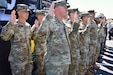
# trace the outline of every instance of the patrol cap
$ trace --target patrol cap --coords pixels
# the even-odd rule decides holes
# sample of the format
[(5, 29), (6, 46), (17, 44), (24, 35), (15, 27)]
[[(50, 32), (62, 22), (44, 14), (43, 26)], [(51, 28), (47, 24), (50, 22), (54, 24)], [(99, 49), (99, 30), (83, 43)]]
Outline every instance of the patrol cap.
[(69, 3), (66, 3), (67, 8), (69, 8), (70, 7)]
[(36, 10), (36, 15), (45, 15), (46, 13), (46, 11), (42, 10)]
[(78, 8), (77, 8), (73, 10), (76, 12), (80, 12)]
[(97, 13), (93, 10), (90, 10), (87, 12), (92, 13)]
[(101, 13), (96, 17), (101, 18), (105, 17), (103, 13)]
[(78, 9), (78, 8), (74, 9), (69, 9), (68, 11), (69, 13), (76, 12), (80, 12)]
[(16, 11), (30, 11), (30, 10), (26, 4), (17, 4), (17, 8)]
[(80, 16), (81, 18), (85, 16), (89, 16), (89, 13), (86, 11), (84, 11), (80, 13)]
[(58, 0), (60, 1), (55, 1), (54, 9), (55, 8), (59, 6), (66, 6), (68, 9), (70, 6), (68, 2), (67, 4), (67, 2), (63, 0)]
[(76, 13), (74, 12), (80, 13), (80, 10), (79, 12), (78, 8), (74, 9), (68, 9), (68, 15), (70, 15), (70, 13)]

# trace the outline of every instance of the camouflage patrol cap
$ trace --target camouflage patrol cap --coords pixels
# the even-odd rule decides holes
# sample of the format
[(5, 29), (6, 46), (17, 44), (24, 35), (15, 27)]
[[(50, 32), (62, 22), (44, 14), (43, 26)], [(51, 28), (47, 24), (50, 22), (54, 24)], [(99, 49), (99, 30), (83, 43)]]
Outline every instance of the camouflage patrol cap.
[(36, 15), (45, 15), (46, 13), (46, 11), (42, 10), (36, 10)]
[(96, 17), (101, 18), (105, 17), (103, 13), (101, 13)]
[(29, 11), (31, 10), (27, 8), (29, 7), (25, 4), (17, 4), (17, 8), (16, 11)]
[(66, 6), (68, 9), (70, 6), (68, 2), (67, 4), (67, 2), (63, 0), (58, 0), (60, 1), (55, 1), (54, 9), (55, 8), (58, 6)]
[(80, 13), (80, 16), (81, 18), (85, 16), (89, 16), (89, 13), (86, 11), (84, 11)]

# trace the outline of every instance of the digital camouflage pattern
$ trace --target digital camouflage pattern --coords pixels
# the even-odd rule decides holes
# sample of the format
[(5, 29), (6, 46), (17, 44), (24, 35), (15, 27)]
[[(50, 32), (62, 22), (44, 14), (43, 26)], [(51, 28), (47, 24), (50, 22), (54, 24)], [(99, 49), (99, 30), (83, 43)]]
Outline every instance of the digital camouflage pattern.
[(89, 34), (90, 34), (88, 25), (84, 25), (81, 21), (80, 25), (79, 30), (80, 39), (79, 37), (80, 47), (80, 54), (81, 56), (79, 66), (79, 75), (85, 75), (86, 72), (89, 67), (89, 55), (88, 57), (89, 53), (89, 46), (90, 38)]
[(99, 41), (100, 45), (101, 43), (100, 48), (101, 46), (100, 50), (104, 48), (105, 46), (106, 34), (106, 24), (104, 23), (100, 24), (98, 24), (98, 29)]
[[(39, 51), (38, 48), (39, 46), (38, 45), (39, 41), (38, 43), (38, 38), (32, 38), (34, 41), (35, 46), (34, 47), (34, 61), (36, 65), (36, 69), (37, 68), (35, 73), (38, 75), (45, 75), (45, 70), (44, 72), (45, 68), (44, 65), (45, 51), (43, 52)], [(37, 25), (37, 28), (34, 24), (31, 29), (32, 33), (33, 33), (32, 37), (34, 37), (37, 32), (37, 31), (39, 27)]]
[(89, 24), (88, 22), (90, 29), (90, 56), (91, 54), (90, 59), (93, 59), (89, 61), (91, 62), (90, 63), (91, 65), (95, 64), (97, 58), (99, 53), (99, 45), (98, 38), (97, 25), (95, 21), (91, 19), (89, 19)]
[(105, 36), (105, 32), (104, 27), (102, 24), (98, 24), (98, 32), (99, 38), (99, 42), (100, 44), (103, 40), (103, 36)]
[(69, 20), (65, 20), (65, 22), (64, 22), (68, 29), (68, 31), (69, 35), (71, 31), (72, 33), (73, 29), (73, 25), (72, 24), (74, 23)]
[(9, 40), (11, 40), (11, 49), (9, 57), (9, 59), (8, 59), (10, 62), (12, 73), (14, 75), (31, 75), (32, 69), (32, 53), (30, 49), (31, 35), (31, 28), (30, 24), (27, 23), (27, 22), (24, 24), (23, 24), (18, 21), (17, 21), (13, 24), (12, 24), (9, 22), (4, 26), (1, 32), (1, 38), (6, 41)]
[[(71, 63), (70, 54), (70, 49), (68, 35), (68, 30), (64, 23), (62, 22), (64, 21), (59, 20), (55, 17), (52, 18), (48, 15), (47, 15), (42, 23), (39, 28), (37, 33), (34, 37), (34, 38), (38, 38), (38, 49), (36, 50), (40, 51), (40, 54), (43, 54), (43, 52), (47, 52), (46, 56), (45, 57), (45, 65), (49, 64), (50, 67), (51, 65), (51, 64), (55, 66), (63, 65), (67, 65)], [(46, 72), (49, 72), (47, 71), (48, 69), (46, 68)]]
[(78, 75), (79, 73), (79, 66), (80, 60), (79, 62), (80, 58), (80, 50), (79, 37), (78, 30), (80, 25), (79, 24), (75, 22), (76, 23), (72, 23), (70, 20), (69, 22), (70, 23), (72, 28), (73, 28), (71, 33), (70, 31), (69, 37), (71, 50), (70, 53), (71, 51), (71, 64), (69, 66), (69, 73), (68, 71), (69, 75)]
[(69, 65), (61, 65), (57, 66), (59, 65), (56, 66), (51, 64), (51, 67), (50, 65), (46, 65), (46, 69), (47, 69), (46, 75), (69, 75), (68, 72)]

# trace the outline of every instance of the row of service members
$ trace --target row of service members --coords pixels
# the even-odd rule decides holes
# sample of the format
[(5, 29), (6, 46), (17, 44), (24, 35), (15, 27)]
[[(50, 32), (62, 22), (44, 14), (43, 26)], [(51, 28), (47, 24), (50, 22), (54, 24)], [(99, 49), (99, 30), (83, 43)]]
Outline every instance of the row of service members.
[[(69, 8), (68, 13), (70, 19), (68, 21), (64, 21), (67, 23), (65, 23), (67, 26), (69, 30), (69, 37), (71, 48), (71, 59), (72, 63), (69, 67), (69, 72), (68, 74), (70, 75), (75, 74), (80, 75), (78, 74), (83, 75), (86, 73), (87, 73), (90, 75), (91, 75), (92, 72), (89, 73), (89, 72), (88, 69), (92, 67), (98, 68), (95, 63), (96, 63), (96, 59), (98, 58), (99, 54), (99, 49), (101, 45), (98, 45), (100, 44), (98, 43), (103, 44), (103, 35), (105, 38), (105, 34), (103, 30), (102, 26), (99, 25), (97, 30), (96, 26), (97, 26), (95, 22), (94, 21), (95, 25), (95, 32), (94, 30), (93, 36), (96, 36), (96, 43), (90, 43), (90, 34), (93, 34), (91, 33), (88, 32), (90, 29), (86, 27), (90, 27), (88, 22), (89, 22), (89, 20), (90, 14), (88, 14), (91, 13), (95, 14), (94, 10), (89, 11), (89, 13), (87, 12), (84, 12), (80, 13), (78, 9), (70, 9)], [(79, 22), (77, 19), (75, 23), (74, 21), (75, 11), (78, 15), (79, 16), (80, 14), (81, 21), (82, 22), (78, 23)], [(105, 18), (105, 15), (104, 17), (101, 13), (98, 17), (98, 18), (101, 17)], [(98, 34), (98, 32), (100, 34), (100, 38)], [(91, 51), (91, 50), (95, 50), (96, 51)], [(81, 57), (82, 61), (80, 59)], [(99, 43), (98, 41), (99, 39)], [(90, 46), (91, 44), (91, 48)], [(76, 61), (75, 59), (76, 57)], [(93, 30), (93, 27), (92, 28)], [(97, 35), (94, 35), (95, 34)]]
[[(58, 13), (60, 12), (61, 13), (59, 9), (68, 9), (66, 8), (61, 8), (64, 7), (68, 7), (66, 2), (64, 1), (59, 1), (61, 2), (56, 2), (54, 7), (55, 11), (55, 16), (57, 17), (52, 17), (48, 15), (45, 17), (40, 27), (36, 26), (37, 29), (38, 27), (38, 34), (33, 30), (35, 30), (32, 26), (33, 32), (35, 34), (31, 34), (31, 29), (30, 25), (26, 22), (28, 15), (28, 11), (30, 11), (26, 5), (22, 4), (18, 4), (17, 9), (18, 15), (19, 17), (17, 21), (16, 18), (15, 11), (12, 11), (11, 15), (11, 19), (6, 26), (4, 26), (1, 33), (1, 37), (6, 41), (10, 39), (11, 39), (11, 51), (9, 57), (12, 73), (14, 75), (31, 75), (32, 67), (33, 69), (32, 62), (32, 54), (31, 52), (29, 40), (31, 40), (31, 35), (35, 35), (32, 37), (35, 41), (35, 47), (36, 51), (35, 54), (37, 62), (39, 62), (40, 63), (36, 65), (41, 69), (37, 69), (38, 74), (40, 72), (42, 72), (39, 70), (42, 70), (44, 66), (44, 62), (45, 62), (46, 74), (47, 75), (54, 75), (52, 74), (59, 75), (64, 75), (62, 74), (68, 75), (68, 73), (68, 69), (69, 67), (69, 71), (73, 71), (69, 73), (79, 73), (76, 75), (83, 75), (87, 70), (87, 66), (91, 65), (95, 63), (95, 55), (98, 54), (97, 46), (99, 46), (97, 42), (97, 39), (90, 37), (88, 39), (81, 36), (88, 36), (86, 35), (94, 36), (95, 33), (95, 38), (97, 35), (96, 30), (94, 30), (95, 26), (93, 24), (94, 22), (91, 17), (90, 20), (89, 25), (88, 27), (86, 23), (85, 31), (83, 28), (83, 31), (80, 23), (81, 30), (80, 31), (81, 38), (79, 41), (78, 35), (78, 28), (74, 24), (78, 24), (77, 23), (73, 23), (73, 29), (68, 36), (68, 30), (61, 18), (61, 20), (59, 19), (59, 15), (63, 15)], [(83, 41), (88, 42), (90, 46), (85, 46), (87, 45), (83, 43)], [(39, 25), (40, 24), (36, 19), (35, 21), (35, 25)], [(86, 13), (84, 14), (83, 13), (81, 18), (84, 19), (84, 15), (86, 16)], [(92, 31), (89, 32), (94, 32), (93, 34), (86, 31), (89, 29)], [(81, 61), (82, 64), (78, 65)], [(46, 51), (44, 50), (47, 50), (47, 54), (46, 55)], [(86, 55), (90, 54), (89, 57)], [(90, 42), (92, 43), (89, 43), (89, 39), (90, 39)], [(73, 63), (75, 65), (77, 66), (73, 66)], [(92, 24), (92, 29), (91, 28), (90, 24), (91, 26)], [(77, 44), (74, 43), (78, 43), (78, 47)], [(69, 54), (71, 51), (71, 55)], [(80, 42), (81, 39), (82, 42)], [(80, 61), (79, 61), (78, 59), (80, 59)], [(90, 61), (89, 58), (90, 59), (92, 60)], [(89, 59), (90, 62), (89, 62), (88, 62)], [(81, 65), (82, 67), (82, 68), (80, 67)], [(68, 41), (71, 40), (73, 41)], [(73, 43), (75, 44), (71, 44), (72, 43)], [(70, 43), (71, 45), (69, 46)], [(76, 61), (73, 60), (75, 60), (76, 58)], [(69, 39), (68, 37), (69, 35)], [(71, 62), (72, 60), (72, 64)], [(80, 71), (81, 69), (81, 73)]]

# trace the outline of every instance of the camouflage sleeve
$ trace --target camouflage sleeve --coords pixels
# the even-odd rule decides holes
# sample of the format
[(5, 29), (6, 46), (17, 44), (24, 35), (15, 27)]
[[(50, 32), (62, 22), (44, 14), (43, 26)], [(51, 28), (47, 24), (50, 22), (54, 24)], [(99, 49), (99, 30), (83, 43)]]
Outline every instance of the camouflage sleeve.
[[(37, 27), (35, 26), (31, 28), (32, 38), (34, 40), (36, 40), (38, 37), (39, 30), (41, 30), (41, 28), (44, 28), (44, 24), (50, 25), (46, 23), (49, 23), (49, 20), (50, 22), (53, 17), (52, 16), (48, 14), (43, 20), (42, 24), (39, 24), (41, 25)], [(45, 27), (44, 31), (46, 29)]]
[(35, 53), (38, 53), (35, 55), (41, 55), (45, 54), (46, 50), (46, 39), (49, 34), (49, 31), (50, 23), (47, 17), (46, 17), (42, 23), (39, 27), (36, 35), (37, 36), (37, 40), (38, 44), (37, 42), (38, 46), (37, 44), (37, 51), (39, 51)]
[(35, 40), (38, 28), (40, 27), (38, 25), (37, 28), (34, 24), (31, 28), (31, 35), (33, 40)]
[(11, 22), (9, 22), (2, 28), (1, 35), (0, 35), (3, 40), (6, 41), (7, 41), (13, 36), (15, 27), (12, 23), (11, 25)]
[(73, 25), (74, 23), (73, 28), (77, 34), (80, 24), (75, 22), (74, 21)]
[(88, 28), (90, 27), (86, 26), (85, 29), (79, 29), (79, 33), (82, 34), (86, 34), (88, 32)]

